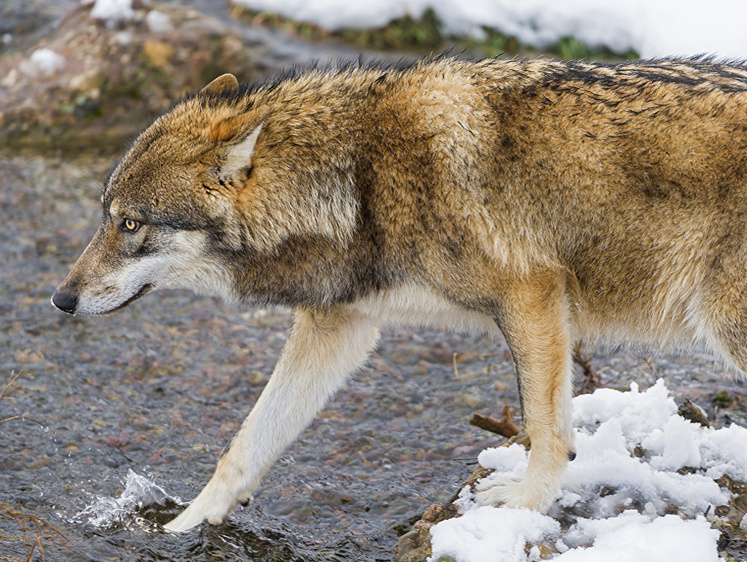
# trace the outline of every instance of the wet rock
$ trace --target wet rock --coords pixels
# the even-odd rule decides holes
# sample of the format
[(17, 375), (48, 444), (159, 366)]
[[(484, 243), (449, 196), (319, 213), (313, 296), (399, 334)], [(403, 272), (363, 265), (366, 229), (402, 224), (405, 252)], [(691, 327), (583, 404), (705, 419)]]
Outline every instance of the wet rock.
[(94, 68), (90, 68), (71, 77), (68, 83), (68, 87), (71, 92), (76, 92), (84, 95), (92, 99), (97, 99), (100, 95), (100, 85), (104, 79), (104, 74), (98, 69)]
[(228, 72), (247, 79), (254, 78), (254, 67), (249, 50), (241, 38), (225, 24), (190, 9), (169, 5), (134, 3), (127, 17), (102, 19), (93, 17), (91, 4), (78, 5), (64, 17), (54, 32), (26, 49), (0, 58), (0, 144), (15, 146), (88, 146), (120, 148), (124, 141), (148, 124), (154, 116), (170, 107), (178, 98), (198, 89), (217, 75)]
[[(465, 486), (471, 486), (478, 480), (490, 474), (493, 470), (477, 467), (464, 484), (460, 486), (454, 496), (446, 503), (442, 505), (432, 505), (424, 512), (420, 519), (415, 522), (411, 530), (400, 537), (397, 544), (394, 558), (394, 562), (422, 562), (428, 559), (432, 554), (430, 528), (439, 522), (459, 516), (458, 509), (454, 503), (458, 496), (459, 491)], [(438, 562), (449, 562), (450, 558), (442, 557)]]
[[(395, 553), (394, 562), (418, 562), (423, 561), (430, 557), (432, 553), (430, 537), (430, 528), (436, 523), (458, 516), (457, 508), (451, 501), (444, 505), (433, 505), (426, 510), (420, 520), (415, 523), (412, 530), (404, 535), (399, 539)], [(442, 558), (442, 562), (448, 562)]]
[(15, 361), (19, 363), (24, 365), (29, 364), (38, 363), (42, 362), (45, 358), (43, 353), (37, 350), (27, 349), (17, 350), (14, 354)]

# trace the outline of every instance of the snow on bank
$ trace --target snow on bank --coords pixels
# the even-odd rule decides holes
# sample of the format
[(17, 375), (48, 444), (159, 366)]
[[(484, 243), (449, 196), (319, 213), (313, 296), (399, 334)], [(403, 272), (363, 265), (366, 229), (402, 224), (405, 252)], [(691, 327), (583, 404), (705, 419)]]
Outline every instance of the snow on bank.
[(96, 0), (90, 14), (92, 18), (102, 20), (114, 22), (132, 20), (135, 16), (135, 11), (132, 6), (132, 0)]
[[(577, 456), (564, 475), (560, 496), (548, 515), (522, 510), (478, 506), (469, 487), (462, 490), (458, 503), (463, 516), (437, 524), (431, 528), (434, 561), (443, 555), (467, 562), (518, 562), (539, 560), (543, 548), (558, 552), (542, 558), (563, 562), (589, 562), (602, 560), (620, 562), (705, 562), (718, 560), (716, 544), (720, 533), (711, 527), (705, 516), (713, 517), (715, 507), (729, 503), (730, 493), (713, 482), (725, 474), (734, 480), (747, 481), (747, 429), (736, 425), (720, 429), (705, 428), (681, 418), (663, 382), (659, 381), (644, 393), (633, 382), (628, 393), (606, 388), (574, 399), (573, 410)], [(481, 465), (496, 470), (489, 478), (522, 475), (529, 455), (520, 445), (483, 450), (478, 459)]]
[(19, 70), (26, 75), (32, 78), (51, 76), (63, 69), (65, 65), (65, 58), (54, 51), (47, 48), (41, 48), (34, 51), (28, 59), (23, 59), (19, 65)]
[(573, 36), (592, 47), (606, 47), (621, 54), (633, 50), (646, 57), (711, 53), (722, 57), (747, 58), (747, 35), (744, 31), (747, 20), (747, 2), (740, 0), (609, 0), (602, 2), (595, 0), (472, 0), (371, 0), (367, 2), (353, 2), (341, 0), (232, 0), (253, 10), (273, 12), (300, 21), (313, 22), (327, 29), (380, 27), (395, 19), (408, 15), (418, 19), (428, 7), (434, 10), (449, 35), (480, 36), (484, 27), (495, 29), (528, 44), (543, 48), (553, 45), (562, 37)]

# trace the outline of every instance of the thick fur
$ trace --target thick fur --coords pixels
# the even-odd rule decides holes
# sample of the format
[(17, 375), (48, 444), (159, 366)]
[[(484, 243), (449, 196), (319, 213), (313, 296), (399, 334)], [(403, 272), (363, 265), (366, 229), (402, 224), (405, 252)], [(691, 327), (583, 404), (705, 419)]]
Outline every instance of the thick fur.
[(297, 309), (294, 327), (273, 376), (203, 492), (168, 528), (183, 531), (205, 520), (216, 524), (256, 489), (263, 474), (376, 344), (379, 325), (393, 322), (503, 333), (512, 352), (520, 385), (524, 425), (532, 446), (527, 474), (518, 482), (503, 482), (479, 492), (480, 501), (545, 510), (552, 502), (573, 444), (569, 408), (571, 393), (570, 342), (579, 337), (659, 344), (706, 345), (743, 371), (747, 368), (747, 68), (701, 59), (605, 64), (535, 60), (467, 62), (444, 58), (403, 67), (361, 66), (295, 72), (262, 85), (241, 86), (228, 74), (174, 107), (139, 136), (105, 184), (102, 226), (52, 300), (68, 312), (98, 314), (116, 310), (158, 287), (183, 287), (237, 301), (284, 304)]

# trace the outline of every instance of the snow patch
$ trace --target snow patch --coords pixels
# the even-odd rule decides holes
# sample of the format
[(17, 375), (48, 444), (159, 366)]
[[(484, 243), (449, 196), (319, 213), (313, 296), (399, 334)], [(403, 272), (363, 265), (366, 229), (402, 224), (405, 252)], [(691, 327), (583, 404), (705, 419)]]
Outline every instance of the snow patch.
[(173, 25), (168, 15), (157, 10), (150, 10), (145, 18), (145, 20), (150, 32), (160, 34), (167, 33), (173, 30)]
[(526, 559), (525, 551), (527, 544), (536, 543), (558, 535), (560, 531), (560, 524), (553, 519), (536, 512), (525, 509), (499, 509), (483, 506), (466, 513), (461, 517), (444, 521), (431, 528), (433, 557), (428, 560), (437, 560), (443, 556), (450, 556), (458, 560), (473, 562), (492, 562), (522, 560)]
[(711, 527), (703, 517), (686, 521), (674, 515), (667, 515), (652, 520), (649, 516), (631, 511), (627, 511), (616, 517), (607, 519), (590, 519), (580, 520), (573, 531), (577, 534), (573, 539), (586, 543), (593, 542), (592, 546), (574, 548), (553, 559), (559, 562), (597, 562), (601, 561), (630, 562), (654, 561), (661, 562), (715, 562), (719, 559), (716, 547), (720, 532)]
[(29, 58), (21, 61), (18, 68), (23, 73), (31, 78), (48, 77), (55, 74), (64, 68), (65, 64), (65, 57), (50, 49), (46, 48), (41, 48), (34, 51)]
[(124, 21), (129, 21), (135, 17), (135, 11), (132, 6), (132, 0), (96, 0), (90, 14), (92, 18), (113, 23)]
[[(483, 560), (521, 562), (539, 559), (538, 544), (553, 545), (558, 554), (552, 559), (562, 562), (580, 562), (608, 560), (637, 562), (641, 560), (706, 562), (718, 560), (717, 545), (719, 531), (712, 529), (705, 516), (714, 514), (715, 506), (728, 504), (731, 494), (713, 481), (725, 474), (734, 480), (747, 481), (747, 429), (735, 425), (720, 429), (706, 428), (681, 418), (663, 380), (642, 393), (634, 382), (627, 393), (605, 388), (573, 399), (573, 410), (577, 455), (564, 474), (559, 496), (548, 515), (513, 509), (478, 506), (469, 487), (463, 488), (457, 501), (462, 516), (431, 527), (434, 559), (447, 555), (459, 561)], [(530, 455), (520, 445), (483, 450), (477, 459), (481, 465), (496, 470), (488, 479), (522, 476)]]

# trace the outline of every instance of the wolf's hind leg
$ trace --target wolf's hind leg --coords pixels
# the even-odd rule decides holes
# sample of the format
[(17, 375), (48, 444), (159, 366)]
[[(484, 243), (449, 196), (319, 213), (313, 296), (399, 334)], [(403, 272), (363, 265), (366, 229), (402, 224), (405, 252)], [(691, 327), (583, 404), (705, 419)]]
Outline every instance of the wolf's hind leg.
[(261, 478), (280, 454), (313, 419), (329, 398), (342, 384), (350, 373), (363, 363), (374, 346), (378, 337), (378, 328), (369, 317), (346, 309), (322, 312), (297, 311), (290, 335), (270, 380), (251, 412), (234, 438), (228, 450), (219, 461), (213, 477), (187, 509), (175, 519), (166, 525), (166, 529), (172, 531), (185, 531), (205, 521), (217, 525), (241, 502), (249, 498), (257, 487)]
[(738, 293), (738, 286), (722, 291), (717, 298), (705, 303), (703, 316), (707, 319), (708, 327), (699, 329), (701, 337), (705, 333), (709, 344), (717, 352), (730, 364), (740, 370), (743, 375), (747, 375), (747, 290), (743, 293)]
[(557, 494), (563, 471), (573, 451), (573, 437), (570, 412), (571, 390), (571, 370), (569, 321), (562, 273), (544, 272), (513, 282), (504, 295), (499, 323), (512, 353), (518, 378), (523, 417), (524, 430), (531, 441), (531, 449), (527, 471), (522, 479), (488, 480), (478, 485), (477, 502), (484, 504), (494, 505), (503, 504), (509, 507), (525, 507), (541, 511), (547, 510)]
[(747, 246), (743, 242), (743, 235), (740, 229), (738, 236), (724, 236), (718, 245), (710, 251), (711, 261), (705, 268), (702, 281), (698, 287), (694, 301), (690, 303), (690, 309), (695, 313), (689, 318), (690, 326), (695, 333), (694, 340), (699, 343), (704, 343), (731, 365), (747, 376), (747, 280)]

